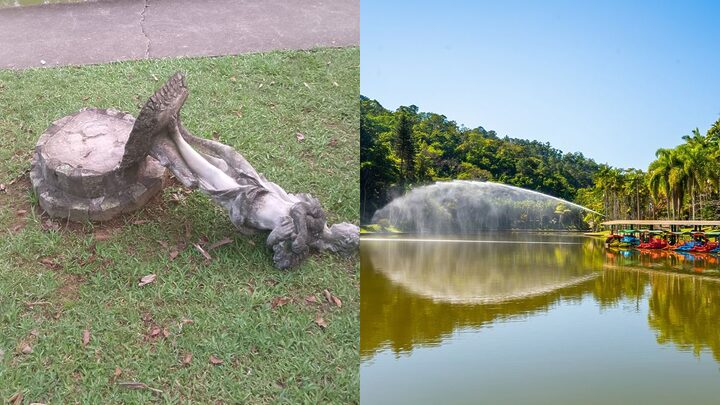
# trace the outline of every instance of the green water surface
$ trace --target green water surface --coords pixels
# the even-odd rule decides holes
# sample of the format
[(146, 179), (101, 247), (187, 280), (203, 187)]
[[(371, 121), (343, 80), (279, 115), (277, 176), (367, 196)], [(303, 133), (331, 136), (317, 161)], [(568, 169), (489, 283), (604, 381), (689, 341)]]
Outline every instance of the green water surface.
[(572, 234), (498, 233), (456, 241), (418, 241), (404, 235), (400, 240), (363, 240), (361, 246), (361, 402), (365, 404), (635, 404), (720, 403), (720, 284), (717, 279), (718, 257), (709, 255), (685, 255), (669, 252), (647, 252), (607, 250), (599, 240)]

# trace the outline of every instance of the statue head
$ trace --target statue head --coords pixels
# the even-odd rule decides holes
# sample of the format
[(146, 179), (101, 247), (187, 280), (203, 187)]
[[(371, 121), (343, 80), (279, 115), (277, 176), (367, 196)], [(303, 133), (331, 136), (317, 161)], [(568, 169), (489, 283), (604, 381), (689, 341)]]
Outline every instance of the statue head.
[(358, 251), (360, 242), (359, 231), (359, 227), (353, 224), (344, 222), (344, 223), (335, 224), (330, 227), (325, 229), (321, 238), (317, 240), (313, 243), (313, 247), (319, 250), (327, 250), (344, 255), (351, 255)]

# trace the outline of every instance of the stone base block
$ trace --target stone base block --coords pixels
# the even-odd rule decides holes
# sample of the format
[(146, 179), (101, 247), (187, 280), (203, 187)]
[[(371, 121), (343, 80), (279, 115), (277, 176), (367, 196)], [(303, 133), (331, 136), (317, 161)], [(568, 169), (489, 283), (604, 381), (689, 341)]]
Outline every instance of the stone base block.
[(72, 221), (107, 221), (121, 214), (133, 211), (143, 206), (148, 200), (162, 189), (166, 170), (154, 159), (150, 157), (130, 168), (120, 169), (119, 165), (127, 139), (134, 123), (134, 118), (128, 114), (113, 110), (87, 109), (54, 122), (40, 138), (34, 153), (30, 177), (41, 207), (52, 217), (67, 218)]

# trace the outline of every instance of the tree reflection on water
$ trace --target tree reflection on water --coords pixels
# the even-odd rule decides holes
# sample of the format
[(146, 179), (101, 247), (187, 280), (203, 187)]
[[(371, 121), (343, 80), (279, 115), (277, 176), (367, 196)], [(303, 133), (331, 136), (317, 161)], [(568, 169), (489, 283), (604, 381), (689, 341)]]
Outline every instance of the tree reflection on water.
[[(648, 325), (656, 332), (658, 344), (675, 344), (680, 350), (692, 350), (697, 356), (704, 349), (709, 349), (720, 363), (720, 329), (716, 325), (720, 310), (714, 303), (720, 303), (720, 285), (717, 280), (689, 275), (695, 273), (715, 274), (718, 267), (717, 257), (690, 257), (670, 252), (628, 252), (606, 250), (598, 240), (577, 237), (565, 239), (559, 236), (541, 236), (541, 240), (579, 242), (579, 244), (532, 244), (397, 242), (362, 242), (361, 247), (361, 356), (365, 359), (372, 358), (375, 353), (387, 349), (397, 354), (409, 353), (416, 347), (437, 345), (459, 329), (478, 329), (511, 319), (521, 319), (549, 311), (556, 306), (574, 303), (590, 296), (600, 308), (615, 307), (622, 300), (633, 300), (639, 305), (649, 305)], [(531, 242), (539, 236), (502, 235), (510, 240)]]

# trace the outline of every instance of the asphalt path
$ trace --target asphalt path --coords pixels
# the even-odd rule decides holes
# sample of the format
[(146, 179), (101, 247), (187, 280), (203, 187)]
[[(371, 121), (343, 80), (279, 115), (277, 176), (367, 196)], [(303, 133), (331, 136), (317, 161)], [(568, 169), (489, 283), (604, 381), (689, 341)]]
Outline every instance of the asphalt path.
[(203, 0), (100, 0), (92, 2), (6, 8), (0, 10), (0, 68), (19, 69), (33, 67), (96, 64), (116, 61), (191, 56), (218, 56), (283, 49), (309, 49), (317, 47), (342, 47), (359, 45), (359, 0)]

